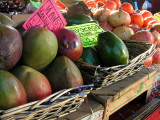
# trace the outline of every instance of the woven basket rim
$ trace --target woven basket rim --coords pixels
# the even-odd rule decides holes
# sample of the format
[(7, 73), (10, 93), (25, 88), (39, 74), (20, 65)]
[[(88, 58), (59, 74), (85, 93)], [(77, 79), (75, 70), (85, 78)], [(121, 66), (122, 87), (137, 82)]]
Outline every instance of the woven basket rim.
[[(98, 66), (92, 65), (82, 61), (78, 61), (78, 60), (74, 62), (79, 63), (80, 63), (84, 65), (85, 66), (91, 67), (99, 69), (99, 68), (102, 69), (100, 68), (108, 70), (110, 69), (114, 69), (120, 67), (124, 67), (129, 65), (138, 58), (144, 54), (145, 54), (149, 51), (154, 51), (152, 50), (156, 48), (156, 42), (155, 44), (151, 44), (147, 42), (143, 41), (138, 41), (130, 40), (132, 41), (128, 40), (123, 40), (126, 41), (132, 42), (137, 43), (135, 42), (140, 43), (144, 43), (152, 45), (151, 46), (148, 50), (142, 53), (136, 57), (129, 61), (129, 63), (124, 65), (119, 65), (108, 67), (101, 67), (99, 64)], [(155, 51), (150, 55), (151, 57), (155, 52)]]
[[(88, 84), (90, 85), (83, 85), (67, 89), (64, 89), (56, 92), (45, 98), (44, 99), (31, 102), (15, 107), (5, 110), (0, 110), (0, 119), (2, 119), (8, 117), (9, 117), (15, 114), (20, 114), (18, 113), (22, 114), (24, 111), (24, 114), (30, 114), (32, 112), (37, 112), (42, 111), (42, 112), (51, 107), (52, 108), (56, 107), (59, 105), (57, 104), (61, 104), (62, 101), (59, 102), (59, 100), (64, 97), (65, 99), (64, 101), (63, 99), (63, 103), (66, 103), (71, 100), (69, 99), (74, 99), (79, 96), (83, 96), (79, 99), (85, 99), (82, 97), (86, 97), (89, 94), (93, 87), (93, 84)], [(80, 91), (80, 92), (67, 95), (65, 95), (65, 94), (74, 90), (79, 89), (77, 88), (82, 88), (84, 89)], [(43, 106), (42, 104), (47, 101), (51, 101), (44, 105), (45, 106), (47, 106), (43, 108), (43, 110), (41, 107)], [(52, 103), (57, 102), (58, 101), (58, 102), (58, 103), (54, 104)], [(81, 102), (84, 100), (78, 100)], [(28, 113), (26, 112), (27, 110), (28, 112)], [(50, 105), (51, 102), (52, 104)], [(38, 109), (40, 108), (42, 109)]]
[[(151, 46), (146, 48), (148, 48), (148, 49), (134, 58), (130, 60), (128, 64), (123, 65), (119, 65), (110, 67), (106, 67), (96, 66), (89, 64), (85, 62), (80, 61), (76, 61), (77, 65), (81, 68), (90, 71), (94, 72), (97, 71), (97, 72), (96, 76), (94, 73), (94, 76), (85, 71), (83, 72), (88, 76), (92, 76), (96, 79), (100, 79), (102, 83), (100, 84), (103, 84), (99, 87), (95, 89), (99, 89), (101, 88), (109, 85), (110, 84), (106, 84), (107, 79), (111, 79), (109, 80), (115, 82), (125, 78), (124, 76), (128, 74), (129, 75), (131, 75), (140, 70), (144, 65), (144, 59), (145, 59), (153, 55), (156, 51), (156, 43), (152, 44), (146, 42), (136, 41), (132, 41), (126, 40), (129, 42), (133, 42), (138, 44), (139, 43), (143, 43)], [(141, 65), (141, 67), (136, 69), (135, 68), (139, 65)], [(119, 74), (123, 74), (120, 77), (119, 76)], [(96, 81), (95, 87), (98, 87), (96, 86), (97, 82)], [(111, 80), (112, 77), (114, 79), (112, 80)], [(126, 72), (127, 74), (124, 73)], [(118, 78), (115, 77), (117, 77), (118, 75)], [(136, 70), (133, 70), (134, 69)], [(113, 72), (110, 72), (111, 71)]]

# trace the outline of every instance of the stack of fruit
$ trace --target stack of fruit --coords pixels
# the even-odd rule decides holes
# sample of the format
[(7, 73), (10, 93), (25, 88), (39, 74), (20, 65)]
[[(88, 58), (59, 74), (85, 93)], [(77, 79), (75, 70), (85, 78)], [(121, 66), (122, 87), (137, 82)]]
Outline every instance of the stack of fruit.
[[(84, 13), (78, 12), (83, 10), (77, 9), (77, 11), (76, 12), (74, 7), (74, 9), (70, 8), (67, 12), (69, 12), (68, 16), (69, 15), (71, 10), (75, 12), (73, 13), (76, 14), (81, 14), (89, 16), (98, 21), (99, 25), (106, 31), (110, 31), (112, 32), (122, 40), (132, 40), (149, 42), (149, 43), (153, 44), (157, 41), (157, 52), (154, 56), (149, 58), (145, 63), (145, 66), (149, 66), (153, 63), (157, 64), (160, 58), (159, 55), (159, 51), (158, 47), (160, 46), (160, 23), (152, 16), (154, 16), (150, 11), (146, 10), (134, 10), (133, 6), (129, 3), (126, 2), (122, 4), (120, 0), (84, 0), (85, 3), (88, 8), (91, 9), (91, 14), (83, 12)], [(95, 49), (91, 48), (89, 48), (93, 51)], [(97, 53), (101, 54), (101, 51)], [(95, 64), (93, 65), (98, 65), (99, 63)], [(107, 61), (109, 60), (104, 60)]]
[[(80, 71), (73, 61), (77, 60), (81, 56), (83, 49), (82, 43), (78, 35), (73, 31), (65, 28), (59, 30), (54, 33), (46, 28), (42, 28), (38, 26), (26, 30), (22, 29), (22, 22), (18, 25), (14, 25), (14, 27), (10, 26), (11, 19), (3, 15), (3, 19), (1, 19), (0, 30), (0, 91), (0, 109), (2, 110), (11, 108), (25, 103), (43, 99), (55, 92), (64, 89), (72, 88), (78, 86), (83, 85), (83, 79)], [(24, 33), (20, 35), (20, 30), (22, 33), (21, 29)], [(5, 21), (10, 21), (8, 23)]]
[(4, 13), (13, 14), (18, 14), (19, 13), (23, 10), (24, 6), (23, 8), (21, 4), (18, 0), (15, 0), (11, 1), (5, 1), (1, 3), (0, 4), (0, 12)]

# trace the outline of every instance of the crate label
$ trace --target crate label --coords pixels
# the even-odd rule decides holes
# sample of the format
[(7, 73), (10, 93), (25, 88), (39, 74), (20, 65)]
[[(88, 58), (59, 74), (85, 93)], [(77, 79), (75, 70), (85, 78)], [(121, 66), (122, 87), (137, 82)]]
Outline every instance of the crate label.
[(84, 24), (77, 25), (71, 26), (66, 26), (65, 28), (71, 29), (72, 30), (76, 32), (79, 36), (82, 41), (83, 45), (83, 47), (88, 47), (97, 45), (97, 40), (99, 32), (100, 33), (105, 31), (100, 27), (100, 26), (95, 23), (86, 23)]
[(45, 25), (47, 29), (51, 30), (55, 30), (59, 28), (64, 28), (66, 25), (67, 24), (63, 16), (59, 10), (59, 9), (54, 1), (55, 0), (46, 0), (40, 7), (40, 8), (36, 10), (33, 14), (23, 25), (24, 29), (26, 29), (27, 31), (27, 29), (35, 26), (39, 26), (44, 27)]

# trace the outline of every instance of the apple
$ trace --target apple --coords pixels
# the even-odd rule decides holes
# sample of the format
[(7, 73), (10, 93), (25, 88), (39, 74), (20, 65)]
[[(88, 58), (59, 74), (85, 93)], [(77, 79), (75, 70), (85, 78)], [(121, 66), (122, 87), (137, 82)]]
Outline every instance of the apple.
[(157, 50), (155, 54), (153, 56), (153, 63), (156, 64), (160, 64), (160, 49), (158, 47)]
[(150, 67), (152, 64), (152, 60), (153, 62), (152, 56), (148, 58), (144, 61), (144, 66), (146, 67)]
[(69, 58), (73, 61), (75, 61), (79, 59), (83, 51), (83, 45), (81, 40), (79, 36), (72, 30), (66, 28), (62, 28), (60, 29), (59, 29), (55, 31), (53, 31), (57, 38), (58, 42), (58, 54), (63, 56), (67, 56)]
[(135, 23), (131, 24), (130, 23), (129, 28), (131, 28), (134, 32), (134, 33), (138, 32), (140, 29), (140, 27)]
[(158, 33), (160, 33), (160, 23), (157, 23), (155, 24), (151, 27), (155, 28)]
[(104, 30), (107, 31), (111, 31), (112, 32), (114, 28), (108, 23), (106, 22), (101, 22), (103, 23), (99, 23), (100, 27)]

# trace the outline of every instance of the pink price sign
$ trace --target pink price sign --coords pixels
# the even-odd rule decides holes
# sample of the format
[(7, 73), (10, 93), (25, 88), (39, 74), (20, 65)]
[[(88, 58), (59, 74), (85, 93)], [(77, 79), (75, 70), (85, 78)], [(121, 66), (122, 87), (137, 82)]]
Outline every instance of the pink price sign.
[(26, 30), (30, 28), (35, 26), (39, 26), (43, 27), (46, 26), (47, 28), (47, 29), (51, 30), (55, 30), (59, 28), (64, 28), (66, 25), (67, 24), (63, 16), (59, 10), (59, 9), (54, 1), (55, 0), (46, 0), (40, 7), (40, 8), (36, 10), (33, 14), (23, 25), (24, 29), (26, 29)]

